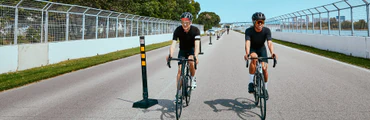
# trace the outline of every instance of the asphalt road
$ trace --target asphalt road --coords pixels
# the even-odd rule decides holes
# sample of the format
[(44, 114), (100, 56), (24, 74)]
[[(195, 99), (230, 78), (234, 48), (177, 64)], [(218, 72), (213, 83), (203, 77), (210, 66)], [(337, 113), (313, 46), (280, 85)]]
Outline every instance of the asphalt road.
[[(157, 99), (160, 103), (147, 109), (132, 108), (133, 103), (142, 99), (142, 85), (140, 55), (137, 55), (66, 74), (14, 89), (8, 90), (0, 93), (0, 120), (6, 120), (45, 120), (86, 119), (90, 120), (111, 119), (124, 120), (159, 119), (176, 119), (173, 101), (175, 97), (175, 79), (178, 67), (167, 68), (165, 58), (168, 54), (169, 47), (164, 47), (147, 53), (147, 63), (149, 98)], [(341, 120), (345, 119), (356, 120), (363, 120), (370, 119), (370, 71), (350, 65), (280, 45), (275, 43), (275, 52), (279, 57), (277, 67), (272, 69), (272, 60), (269, 64), (269, 70), (270, 80), (268, 86), (270, 98), (267, 102), (267, 119), (276, 120)], [(202, 50), (205, 54), (200, 56), (198, 70), (196, 74), (198, 88), (193, 92), (190, 106), (184, 108), (181, 119), (227, 119), (234, 120), (239, 119), (260, 120), (260, 109), (253, 104), (254, 97), (246, 91), (249, 79), (249, 74), (243, 58), (244, 52), (244, 35), (230, 30), (230, 35), (225, 35), (219, 40), (212, 40), (213, 46), (208, 45), (209, 36), (202, 37)], [(177, 62), (172, 62), (172, 66), (176, 66)]]

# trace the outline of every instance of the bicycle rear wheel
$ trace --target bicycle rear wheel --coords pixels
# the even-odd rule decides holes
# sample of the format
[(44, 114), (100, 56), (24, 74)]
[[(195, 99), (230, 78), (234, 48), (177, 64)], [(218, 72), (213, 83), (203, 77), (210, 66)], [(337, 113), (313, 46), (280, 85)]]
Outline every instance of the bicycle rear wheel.
[(261, 116), (262, 120), (265, 120), (266, 116), (266, 93), (265, 84), (263, 76), (261, 76), (260, 83), (261, 83), (260, 86), (260, 96), (261, 94), (260, 98), (260, 102)]

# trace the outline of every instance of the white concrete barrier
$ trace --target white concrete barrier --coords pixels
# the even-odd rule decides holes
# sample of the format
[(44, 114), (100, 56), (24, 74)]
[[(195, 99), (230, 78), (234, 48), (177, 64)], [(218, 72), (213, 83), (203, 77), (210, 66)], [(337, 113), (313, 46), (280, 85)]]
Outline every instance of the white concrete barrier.
[(114, 38), (107, 39), (91, 40), (83, 40), (71, 41), (55, 43), (49, 43), (49, 64), (52, 64), (71, 59), (75, 59), (79, 58), (88, 57), (96, 55), (106, 54), (107, 53), (125, 49), (135, 47), (134, 43), (140, 38), (136, 36), (136, 37)]
[(43, 43), (41, 44), (29, 44), (19, 45), (18, 48), (18, 70), (23, 70), (35, 67), (43, 66), (48, 64), (48, 45), (47, 43)]
[(363, 37), (347, 36), (339, 36), (327, 35), (313, 34), (299, 33), (277, 32), (272, 32), (272, 36), (273, 38), (281, 40), (295, 43), (313, 47), (324, 50), (327, 50), (341, 53), (358, 57), (369, 58), (369, 43), (367, 42), (367, 38)]
[(0, 74), (3, 73), (9, 72), (13, 72), (17, 70), (18, 64), (18, 45), (13, 45), (9, 46), (1, 46), (0, 49)]
[[(58, 42), (37, 44), (28, 44), (8, 46), (0, 46), (0, 73), (13, 72), (19, 70), (23, 70), (44, 65), (57, 63), (63, 61), (70, 59), (74, 59), (93, 56), (117, 51), (136, 47), (140, 47), (139, 36), (132, 37), (112, 38), (107, 39), (89, 40), (79, 40)], [(172, 34), (162, 34), (160, 35), (151, 35), (145, 36), (146, 41), (146, 45), (158, 43), (171, 40), (172, 38)]]

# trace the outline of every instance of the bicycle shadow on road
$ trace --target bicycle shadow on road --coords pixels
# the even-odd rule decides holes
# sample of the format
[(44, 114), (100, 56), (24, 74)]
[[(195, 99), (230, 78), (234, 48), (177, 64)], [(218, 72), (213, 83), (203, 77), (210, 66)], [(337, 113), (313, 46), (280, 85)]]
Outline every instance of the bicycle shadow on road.
[[(214, 112), (230, 111), (234, 111), (237, 114), (239, 118), (243, 119), (247, 119), (247, 118), (259, 116), (260, 117), (258, 114), (250, 110), (256, 108), (254, 101), (246, 98), (237, 98), (235, 99), (219, 99), (208, 101), (204, 101), (204, 103), (208, 105), (212, 108)], [(223, 108), (219, 108), (215, 107), (220, 104)], [(227, 109), (223, 109), (226, 107), (227, 107)]]
[[(171, 118), (169, 119), (176, 119), (175, 107), (174, 102), (173, 100), (163, 99), (156, 99), (158, 100), (158, 104), (156, 105), (156, 109), (147, 109), (143, 110), (144, 114), (146, 112), (156, 111), (160, 111), (161, 112), (160, 119), (162, 120)], [(160, 108), (157, 107), (159, 106)]]
[[(158, 100), (158, 104), (149, 108), (145, 109), (142, 109), (142, 112), (145, 113), (158, 111), (161, 112), (160, 118), (161, 120), (168, 119), (176, 119), (175, 107), (174, 102), (173, 100), (163, 99), (156, 99)], [(127, 102), (134, 103), (134, 101), (125, 100), (121, 98), (117, 98), (120, 100)]]

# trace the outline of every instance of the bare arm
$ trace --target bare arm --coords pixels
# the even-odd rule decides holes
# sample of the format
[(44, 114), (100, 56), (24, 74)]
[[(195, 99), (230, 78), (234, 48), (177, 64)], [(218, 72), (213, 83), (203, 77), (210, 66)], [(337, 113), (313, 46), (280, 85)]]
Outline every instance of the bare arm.
[(271, 56), (273, 53), (274, 55), (274, 48), (271, 40), (269, 40), (268, 43), (268, 47), (270, 51)]
[(274, 53), (274, 48), (271, 40), (268, 41), (268, 46), (270, 51), (270, 55), (271, 53), (272, 57), (276, 57), (274, 58), (278, 59), (277, 55)]
[(194, 54), (197, 59), (198, 57), (199, 51), (200, 41), (201, 40), (196, 40), (195, 43), (195, 47)]
[(173, 41), (170, 47), (170, 56), (173, 57), (173, 53), (175, 50), (175, 46), (176, 48), (177, 41), (173, 40)]
[(245, 51), (246, 55), (244, 57), (245, 60), (248, 60), (248, 56), (250, 53), (249, 54), (250, 48), (250, 40), (246, 40), (245, 45)]
[(250, 40), (246, 40), (245, 45), (245, 49), (246, 55), (248, 55), (250, 51)]

